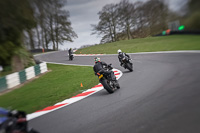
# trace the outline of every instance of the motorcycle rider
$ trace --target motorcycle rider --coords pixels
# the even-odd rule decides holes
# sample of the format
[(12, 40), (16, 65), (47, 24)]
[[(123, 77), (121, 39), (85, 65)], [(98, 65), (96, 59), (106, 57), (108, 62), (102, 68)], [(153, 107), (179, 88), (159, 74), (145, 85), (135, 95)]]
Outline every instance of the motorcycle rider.
[(70, 57), (71, 54), (73, 54), (73, 51), (71, 47), (68, 51)]
[(127, 56), (129, 60), (130, 58), (131, 57), (127, 54), (121, 51), (121, 49), (118, 49), (117, 53), (118, 51), (118, 58), (120, 62), (120, 66), (124, 67), (125, 64), (123, 63), (122, 59), (126, 56)]
[(70, 59), (70, 57), (73, 53), (73, 51), (71, 47), (68, 51), (69, 57)]
[(105, 73), (109, 75), (110, 75), (111, 78), (114, 82), (115, 80), (116, 86), (118, 84), (115, 76), (113, 71), (109, 70), (108, 71), (108, 67), (112, 67), (108, 65), (104, 62), (102, 62), (101, 63), (100, 58), (96, 57), (93, 59), (95, 60), (95, 64), (93, 68), (93, 69), (95, 73), (95, 75), (100, 76), (100, 74), (99, 73), (103, 71)]

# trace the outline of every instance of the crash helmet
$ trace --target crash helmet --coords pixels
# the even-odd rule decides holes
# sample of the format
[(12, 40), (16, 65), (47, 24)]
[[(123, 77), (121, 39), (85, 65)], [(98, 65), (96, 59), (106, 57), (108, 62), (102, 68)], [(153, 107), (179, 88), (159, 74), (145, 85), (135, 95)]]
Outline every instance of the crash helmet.
[(96, 64), (96, 62), (100, 62), (100, 58), (99, 57), (95, 57), (94, 59)]
[(122, 52), (121, 49), (118, 49), (117, 53), (118, 51), (118, 54)]

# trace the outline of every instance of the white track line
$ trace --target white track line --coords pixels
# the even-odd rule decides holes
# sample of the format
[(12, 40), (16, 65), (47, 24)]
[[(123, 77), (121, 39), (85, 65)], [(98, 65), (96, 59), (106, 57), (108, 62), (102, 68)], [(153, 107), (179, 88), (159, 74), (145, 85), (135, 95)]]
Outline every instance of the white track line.
[[(126, 53), (129, 54), (156, 54), (159, 53), (157, 54), (164, 53), (200, 53), (200, 50), (179, 50), (181, 51), (177, 50), (179, 51), (163, 51), (149, 52), (144, 52), (130, 53)], [(117, 54), (100, 54), (97, 56), (106, 56), (115, 55), (119, 55)], [(95, 54), (87, 54), (86, 56), (95, 56)], [(84, 56), (84, 55), (75, 54), (77, 55), (75, 56)]]

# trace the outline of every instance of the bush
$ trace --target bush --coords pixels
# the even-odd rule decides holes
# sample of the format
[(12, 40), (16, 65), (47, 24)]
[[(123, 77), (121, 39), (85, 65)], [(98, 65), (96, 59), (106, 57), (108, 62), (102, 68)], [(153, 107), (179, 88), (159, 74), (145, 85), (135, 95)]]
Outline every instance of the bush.
[(187, 18), (185, 22), (186, 28), (187, 29), (200, 30), (200, 12), (196, 12), (194, 13), (189, 17)]
[(0, 57), (0, 65), (5, 66), (12, 64), (11, 63), (11, 58), (13, 54), (13, 52), (15, 48), (15, 46), (12, 42), (8, 41), (2, 44), (0, 44), (0, 54), (1, 52)]

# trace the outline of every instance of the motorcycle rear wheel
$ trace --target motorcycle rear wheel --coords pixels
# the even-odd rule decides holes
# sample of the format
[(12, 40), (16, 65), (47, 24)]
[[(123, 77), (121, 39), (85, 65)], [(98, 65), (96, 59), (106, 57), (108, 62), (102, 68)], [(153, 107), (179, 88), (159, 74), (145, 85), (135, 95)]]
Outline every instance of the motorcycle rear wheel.
[(110, 92), (110, 94), (114, 92), (114, 88), (112, 88), (109, 84), (110, 81), (109, 81), (105, 79), (100, 81), (102, 82), (101, 83), (105, 89), (106, 89), (109, 94)]
[(73, 60), (73, 56), (71, 55), (69, 58), (69, 60)]

